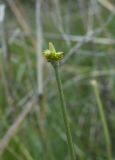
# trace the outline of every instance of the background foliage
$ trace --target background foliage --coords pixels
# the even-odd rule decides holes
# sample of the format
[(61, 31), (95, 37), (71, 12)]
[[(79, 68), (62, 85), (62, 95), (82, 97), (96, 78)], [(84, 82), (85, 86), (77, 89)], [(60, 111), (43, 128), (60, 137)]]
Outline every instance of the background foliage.
[[(104, 108), (112, 144), (112, 152), (113, 160), (115, 159), (114, 148), (115, 150), (115, 77), (114, 62), (115, 58), (114, 54), (115, 50), (115, 12), (114, 1), (109, 1), (103, 0), (101, 4), (99, 0), (62, 0), (47, 0), (41, 1), (41, 9), (39, 22), (41, 25), (41, 29), (39, 35), (43, 42), (36, 41), (36, 36), (40, 26), (36, 26), (36, 1), (34, 0), (26, 1), (28, 0), (18, 1), (6, 0), (0, 2), (6, 5), (4, 24), (0, 23), (0, 86), (0, 150), (3, 152), (1, 160), (52, 160), (65, 160), (69, 159), (67, 149), (65, 131), (60, 111), (58, 94), (53, 69), (44, 59), (43, 68), (43, 100), (36, 102), (38, 90), (38, 81), (37, 76), (38, 72), (37, 63), (37, 55), (36, 44), (42, 47), (42, 50), (47, 49), (49, 41), (53, 42), (57, 49), (64, 52), (64, 59), (61, 65), (61, 73), (65, 96), (69, 113), (69, 119), (71, 126), (73, 140), (75, 145), (76, 159), (83, 160), (107, 160), (106, 145), (103, 130), (93, 86), (90, 84), (93, 79), (97, 80), (101, 101)], [(7, 133), (18, 120), (19, 115), (23, 122), (17, 126), (15, 130), (11, 131), (11, 137)], [(23, 114), (27, 109), (30, 104), (32, 107), (23, 119)], [(4, 149), (4, 143), (7, 143), (6, 147)], [(12, 4), (8, 5), (10, 1)]]

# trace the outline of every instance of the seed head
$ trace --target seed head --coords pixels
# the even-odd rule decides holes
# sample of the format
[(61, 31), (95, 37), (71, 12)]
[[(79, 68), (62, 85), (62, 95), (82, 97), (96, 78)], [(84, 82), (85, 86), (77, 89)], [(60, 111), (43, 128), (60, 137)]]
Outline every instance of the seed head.
[(50, 42), (49, 43), (49, 49), (48, 49), (44, 51), (44, 55), (48, 62), (57, 62), (61, 60), (62, 58), (63, 60), (63, 52), (57, 52), (55, 49), (54, 45)]

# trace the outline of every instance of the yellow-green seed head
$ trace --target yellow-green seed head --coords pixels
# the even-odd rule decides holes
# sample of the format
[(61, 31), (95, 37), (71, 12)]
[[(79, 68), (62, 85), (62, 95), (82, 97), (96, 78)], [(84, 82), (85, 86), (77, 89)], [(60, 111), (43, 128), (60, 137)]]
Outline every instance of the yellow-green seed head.
[(63, 60), (63, 52), (56, 52), (54, 45), (50, 42), (49, 43), (49, 49), (48, 49), (44, 51), (44, 55), (48, 62), (56, 62), (61, 60), (62, 58)]

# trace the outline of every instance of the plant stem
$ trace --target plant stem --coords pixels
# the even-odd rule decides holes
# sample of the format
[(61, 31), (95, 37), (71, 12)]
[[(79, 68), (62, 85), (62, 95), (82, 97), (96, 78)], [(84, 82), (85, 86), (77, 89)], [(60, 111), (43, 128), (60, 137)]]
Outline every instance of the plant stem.
[(92, 81), (94, 82), (92, 82), (96, 98), (97, 102), (97, 104), (99, 111), (100, 116), (102, 123), (104, 134), (106, 143), (108, 158), (108, 160), (112, 160), (111, 144), (110, 135), (109, 136), (109, 131), (107, 123), (106, 118), (104, 111), (103, 105), (99, 94), (99, 91), (97, 82), (94, 80)]
[(75, 156), (74, 147), (72, 142), (72, 138), (69, 124), (67, 111), (66, 106), (65, 100), (64, 98), (64, 94), (63, 92), (61, 79), (59, 71), (59, 64), (55, 62), (51, 64), (54, 66), (52, 67), (54, 67), (56, 79), (58, 88), (59, 94), (61, 105), (62, 114), (64, 121), (64, 123), (66, 131), (67, 140), (68, 144), (68, 148), (70, 153), (71, 160), (75, 160), (76, 159)]

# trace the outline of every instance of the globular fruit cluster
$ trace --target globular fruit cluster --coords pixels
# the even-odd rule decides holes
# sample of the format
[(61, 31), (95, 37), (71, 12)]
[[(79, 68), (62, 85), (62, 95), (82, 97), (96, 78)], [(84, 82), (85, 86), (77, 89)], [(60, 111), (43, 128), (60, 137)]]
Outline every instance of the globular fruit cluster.
[(48, 62), (57, 62), (63, 59), (63, 52), (57, 52), (54, 47), (52, 43), (50, 41), (49, 45), (49, 49), (48, 49), (44, 51), (44, 55)]

